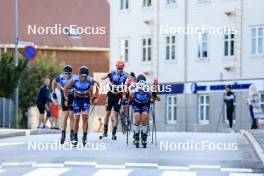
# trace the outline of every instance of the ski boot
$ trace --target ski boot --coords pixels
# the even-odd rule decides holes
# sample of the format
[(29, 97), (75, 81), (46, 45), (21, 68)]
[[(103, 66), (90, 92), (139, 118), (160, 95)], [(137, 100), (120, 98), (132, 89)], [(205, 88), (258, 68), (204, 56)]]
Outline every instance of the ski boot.
[(133, 142), (137, 149), (138, 147), (139, 149), (139, 144), (140, 140), (139, 137), (139, 133), (135, 134), (134, 133), (133, 139), (134, 137), (134, 141)]
[(74, 141), (73, 139), (72, 144), (75, 148), (77, 146), (78, 140), (78, 134), (74, 134)]
[(141, 141), (143, 148), (146, 148), (147, 144), (147, 134), (143, 133), (141, 136)]
[(112, 134), (112, 140), (117, 140), (116, 134), (117, 128), (118, 127), (113, 127)]
[(87, 136), (85, 134), (82, 139), (83, 145), (84, 147), (86, 145), (87, 141)]
[(74, 140), (74, 132), (72, 130), (70, 133), (70, 141), (73, 142)]
[(61, 144), (64, 144), (66, 138), (65, 131), (64, 132), (63, 130), (62, 135), (60, 140)]
[(104, 133), (100, 136), (99, 137), (100, 140), (102, 140), (102, 139), (107, 137), (108, 135), (107, 136), (108, 130), (108, 126), (104, 125)]

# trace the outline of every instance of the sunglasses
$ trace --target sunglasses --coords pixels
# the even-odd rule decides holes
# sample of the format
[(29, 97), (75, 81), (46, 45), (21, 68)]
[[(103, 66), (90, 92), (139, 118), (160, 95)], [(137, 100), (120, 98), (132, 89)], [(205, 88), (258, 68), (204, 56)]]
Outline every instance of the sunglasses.
[(88, 76), (85, 74), (81, 74), (81, 77), (86, 78)]

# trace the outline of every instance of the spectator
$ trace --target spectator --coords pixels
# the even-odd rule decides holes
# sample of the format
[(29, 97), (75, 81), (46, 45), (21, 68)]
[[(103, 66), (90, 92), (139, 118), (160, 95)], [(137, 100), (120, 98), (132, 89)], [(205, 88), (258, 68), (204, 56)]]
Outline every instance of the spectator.
[(50, 104), (50, 102), (46, 104), (45, 107), (46, 114), (46, 118), (44, 118), (44, 127), (42, 128), (47, 129), (48, 129), (47, 123), (48, 119), (51, 125), (52, 124), (52, 120), (51, 119), (52, 115), (50, 107), (51, 102)]
[(235, 98), (234, 94), (231, 90), (231, 86), (226, 86), (226, 93), (224, 99), (225, 105), (226, 103), (226, 113), (229, 124), (229, 128), (232, 129), (233, 127), (233, 121), (234, 105), (234, 98)]
[(39, 123), (38, 128), (47, 128), (46, 124), (45, 126), (44, 112), (45, 114), (46, 105), (50, 102), (51, 102), (50, 94), (49, 89), (50, 83), (50, 79), (46, 77), (43, 84), (40, 88), (36, 97), (36, 104), (40, 114), (39, 117)]
[(264, 118), (264, 116), (261, 108), (260, 99), (260, 95), (257, 90), (256, 86), (252, 84), (249, 88), (248, 103), (251, 117), (252, 121), (251, 129), (256, 129), (260, 128), (259, 119)]

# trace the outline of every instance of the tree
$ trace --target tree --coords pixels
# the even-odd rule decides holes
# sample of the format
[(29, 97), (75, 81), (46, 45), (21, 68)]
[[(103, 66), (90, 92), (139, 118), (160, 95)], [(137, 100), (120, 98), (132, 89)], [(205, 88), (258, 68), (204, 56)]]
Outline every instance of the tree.
[(5, 53), (1, 55), (0, 62), (0, 84), (1, 82), (0, 91), (0, 97), (3, 97), (11, 99), (13, 97), (15, 89), (18, 85), (19, 81), (21, 78), (21, 76), (25, 70), (27, 66), (27, 60), (19, 60), (18, 64), (16, 65), (14, 61), (14, 57), (9, 55), (6, 53)]
[(27, 114), (28, 108), (35, 105), (35, 99), (39, 89), (43, 82), (44, 77), (48, 77), (52, 80), (56, 75), (60, 74), (62, 68), (62, 64), (57, 64), (56, 60), (56, 56), (54, 52), (49, 58), (46, 53), (43, 54), (39, 54), (39, 55), (34, 62), (29, 63), (29, 65), (27, 69), (23, 72), (20, 86), (19, 101), (20, 99), (19, 104), (22, 115), (22, 117), (20, 121), (20, 125), (25, 128), (27, 127)]

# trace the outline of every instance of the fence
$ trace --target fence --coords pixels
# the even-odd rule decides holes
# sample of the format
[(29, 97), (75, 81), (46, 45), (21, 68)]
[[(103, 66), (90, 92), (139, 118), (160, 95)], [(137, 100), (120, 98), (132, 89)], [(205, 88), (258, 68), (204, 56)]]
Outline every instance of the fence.
[(0, 99), (0, 127), (7, 128), (11, 128), (13, 120), (14, 115), (13, 113), (14, 109), (13, 102), (11, 99), (1, 98)]

